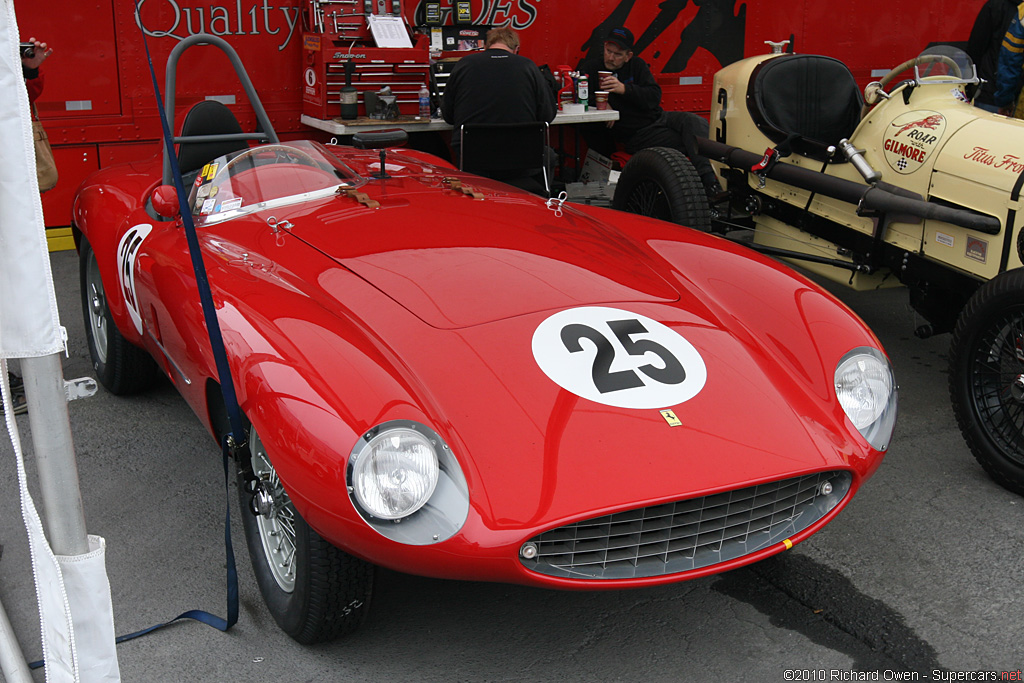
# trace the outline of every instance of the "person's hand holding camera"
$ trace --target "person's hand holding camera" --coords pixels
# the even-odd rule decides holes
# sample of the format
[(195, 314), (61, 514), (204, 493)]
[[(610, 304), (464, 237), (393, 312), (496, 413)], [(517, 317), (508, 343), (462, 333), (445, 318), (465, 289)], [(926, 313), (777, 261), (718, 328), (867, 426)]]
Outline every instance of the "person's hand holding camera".
[(53, 49), (48, 47), (46, 43), (38, 40), (32, 36), (27, 43), (20, 43), (20, 51), (23, 67), (27, 69), (38, 69), (41, 64), (53, 53)]

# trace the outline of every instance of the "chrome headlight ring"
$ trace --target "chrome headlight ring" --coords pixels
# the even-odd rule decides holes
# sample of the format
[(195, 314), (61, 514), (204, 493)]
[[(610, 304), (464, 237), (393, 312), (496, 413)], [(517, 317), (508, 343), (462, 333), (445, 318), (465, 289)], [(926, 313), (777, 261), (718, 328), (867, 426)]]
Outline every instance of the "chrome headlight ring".
[(353, 506), (367, 524), (389, 539), (411, 545), (428, 545), (446, 540), (459, 531), (467, 518), (469, 506), (468, 487), (461, 469), (450, 448), (434, 430), (418, 422), (407, 420), (394, 420), (377, 425), (360, 437), (349, 456), (346, 475), (348, 493)]
[(840, 404), (853, 425), (858, 430), (871, 446), (880, 451), (887, 451), (896, 421), (898, 391), (891, 365), (883, 353), (873, 347), (858, 347), (845, 354), (836, 367), (834, 377), (834, 388)]

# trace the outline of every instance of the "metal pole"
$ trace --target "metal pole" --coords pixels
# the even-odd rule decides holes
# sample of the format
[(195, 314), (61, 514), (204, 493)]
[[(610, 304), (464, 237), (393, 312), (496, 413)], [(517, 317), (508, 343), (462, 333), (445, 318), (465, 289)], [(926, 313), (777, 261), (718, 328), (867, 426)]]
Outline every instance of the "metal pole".
[(44, 522), (51, 548), (55, 554), (72, 556), (89, 553), (89, 548), (76, 463), (72, 439), (60, 355), (56, 353), (42, 357), (21, 359), (21, 370), (23, 375), (34, 454), (37, 463)]
[(0, 603), (0, 669), (8, 683), (32, 683), (33, 679), (30, 673), (30, 669), (21, 651), (6, 613)]

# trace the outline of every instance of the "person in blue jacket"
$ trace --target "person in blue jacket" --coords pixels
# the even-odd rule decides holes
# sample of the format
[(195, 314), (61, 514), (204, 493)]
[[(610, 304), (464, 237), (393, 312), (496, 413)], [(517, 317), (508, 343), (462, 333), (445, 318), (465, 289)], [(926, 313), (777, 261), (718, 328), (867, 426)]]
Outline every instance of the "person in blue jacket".
[(999, 52), (998, 63), (996, 71), (996, 85), (992, 100), (1002, 114), (1012, 115), (1015, 108), (1020, 89), (1024, 64), (1024, 3), (1017, 10), (1004, 36)]
[(1010, 22), (1017, 13), (1019, 0), (987, 0), (979, 11), (971, 31), (967, 45), (967, 51), (976, 66), (977, 75), (985, 81), (978, 87), (974, 100), (974, 105), (995, 113), (998, 109), (992, 100), (996, 85), (996, 70), (1001, 46)]

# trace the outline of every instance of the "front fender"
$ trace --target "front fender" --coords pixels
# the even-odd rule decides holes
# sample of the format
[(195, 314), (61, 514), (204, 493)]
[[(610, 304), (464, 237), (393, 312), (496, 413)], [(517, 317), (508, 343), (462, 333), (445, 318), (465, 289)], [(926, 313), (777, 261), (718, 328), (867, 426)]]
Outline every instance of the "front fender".
[[(155, 185), (145, 173), (124, 173), (127, 167), (119, 166), (93, 175), (80, 189), (74, 200), (72, 218), (75, 228), (89, 243), (95, 255), (106, 292), (108, 308), (120, 333), (133, 344), (142, 345), (142, 336), (131, 320), (119, 273), (123, 260), (118, 257), (118, 248), (122, 238), (134, 225), (155, 223), (144, 211), (144, 198)], [(110, 183), (115, 178), (119, 181)]]

